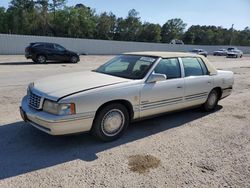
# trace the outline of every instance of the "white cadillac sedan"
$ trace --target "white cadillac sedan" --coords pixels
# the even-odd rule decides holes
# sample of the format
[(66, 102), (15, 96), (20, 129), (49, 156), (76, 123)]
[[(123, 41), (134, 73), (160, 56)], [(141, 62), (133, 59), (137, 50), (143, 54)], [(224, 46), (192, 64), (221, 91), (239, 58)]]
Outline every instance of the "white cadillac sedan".
[(124, 133), (130, 122), (146, 118), (168, 112), (198, 106), (202, 106), (205, 111), (210, 111), (215, 109), (219, 100), (229, 96), (232, 90), (234, 81), (233, 72), (229, 71), (216, 70), (204, 56), (186, 53), (156, 52), (139, 52), (135, 53), (129, 53), (117, 56), (95, 70), (87, 72), (81, 72), (71, 73), (48, 77), (34, 82), (29, 85), (27, 91), (27, 95), (23, 98), (20, 110), (23, 120), (42, 131), (52, 135), (61, 135), (89, 131), (99, 138), (104, 141), (110, 141), (118, 138)]

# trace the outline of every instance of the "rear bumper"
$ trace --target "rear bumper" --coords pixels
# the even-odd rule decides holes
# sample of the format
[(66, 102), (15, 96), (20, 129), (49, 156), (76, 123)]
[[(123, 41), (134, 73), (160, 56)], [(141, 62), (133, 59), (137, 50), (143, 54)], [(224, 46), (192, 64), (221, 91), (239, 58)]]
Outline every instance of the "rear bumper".
[(230, 87), (222, 89), (222, 94), (221, 99), (228, 97), (232, 92), (233, 87), (232, 89), (232, 87)]
[(27, 99), (27, 97), (23, 97), (22, 104), (20, 108), (21, 117), (22, 117), (24, 121), (28, 123), (34, 127), (42, 131), (52, 135), (62, 135), (75, 133), (82, 132), (90, 131), (93, 122), (94, 116), (93, 114), (84, 115), (80, 116), (79, 115), (69, 116), (61, 116), (49, 114), (45, 112), (36, 110), (28, 106)]

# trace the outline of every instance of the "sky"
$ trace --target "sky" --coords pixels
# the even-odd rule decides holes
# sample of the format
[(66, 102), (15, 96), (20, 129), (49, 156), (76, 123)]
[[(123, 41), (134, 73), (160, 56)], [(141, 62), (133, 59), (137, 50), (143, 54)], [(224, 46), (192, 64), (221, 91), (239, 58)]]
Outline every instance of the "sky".
[[(246, 26), (250, 27), (250, 0), (125, 0), (121, 1), (117, 0), (67, 0), (67, 5), (70, 6), (80, 3), (95, 9), (97, 13), (105, 12), (113, 12), (116, 16), (125, 18), (127, 15), (129, 10), (134, 8), (140, 13), (141, 21), (145, 21), (162, 25), (168, 20), (174, 18), (180, 18), (187, 24), (187, 28), (193, 25), (210, 25), (221, 26), (226, 28), (230, 28), (234, 23), (234, 28), (238, 30), (243, 30)], [(10, 0), (0, 0), (0, 6), (8, 7)]]

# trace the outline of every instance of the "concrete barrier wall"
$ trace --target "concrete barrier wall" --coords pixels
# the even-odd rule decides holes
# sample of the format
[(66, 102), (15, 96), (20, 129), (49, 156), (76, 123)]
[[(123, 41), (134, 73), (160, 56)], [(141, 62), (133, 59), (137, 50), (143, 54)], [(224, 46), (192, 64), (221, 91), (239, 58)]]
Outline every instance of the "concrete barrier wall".
[[(81, 54), (99, 55), (117, 54), (125, 52), (140, 51), (173, 51), (186, 52), (191, 50), (195, 48), (201, 48), (211, 53), (216, 50), (220, 48), (226, 48), (230, 46), (219, 46), (197, 45), (177, 45), (157, 43), (132, 42), (114, 41), (100, 40), (86, 39), (68, 38), (54, 37), (34, 36), (24, 35), (20, 35), (0, 34), (0, 55), (13, 55), (24, 54), (25, 47), (29, 45), (29, 43), (34, 42), (50, 42), (57, 43), (62, 45), (68, 49), (75, 51)], [(239, 46), (238, 48), (242, 50), (245, 53), (250, 54), (250, 47)]]

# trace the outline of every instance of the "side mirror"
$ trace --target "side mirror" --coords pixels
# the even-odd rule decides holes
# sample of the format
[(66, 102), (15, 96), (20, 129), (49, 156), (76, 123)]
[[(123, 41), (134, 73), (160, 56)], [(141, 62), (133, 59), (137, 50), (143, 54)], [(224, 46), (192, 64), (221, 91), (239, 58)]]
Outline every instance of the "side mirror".
[(166, 75), (164, 74), (152, 73), (149, 77), (147, 81), (147, 83), (154, 83), (159, 81), (163, 81), (167, 79)]

